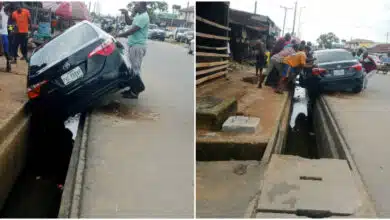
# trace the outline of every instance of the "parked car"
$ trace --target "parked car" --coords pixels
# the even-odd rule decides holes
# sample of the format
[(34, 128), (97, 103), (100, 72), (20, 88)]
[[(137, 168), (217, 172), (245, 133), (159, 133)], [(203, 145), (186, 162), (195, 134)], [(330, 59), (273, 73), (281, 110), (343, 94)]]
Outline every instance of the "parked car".
[(369, 55), (374, 61), (377, 67), (380, 68), (383, 64), (381, 60), (380, 58), (379, 60), (379, 57), (375, 55)]
[(174, 31), (167, 30), (165, 31), (166, 35), (166, 38), (170, 39), (168, 38), (173, 38), (174, 33), (172, 32)]
[(187, 31), (187, 33), (186, 31), (181, 39), (181, 41), (187, 43), (188, 45), (193, 38), (194, 40), (194, 32), (192, 31)]
[(195, 49), (194, 48), (195, 44), (195, 40), (193, 38), (190, 42), (189, 48), (189, 52), (187, 53), (192, 54), (193, 54), (193, 53)]
[(165, 39), (165, 31), (163, 29), (159, 28), (156, 28), (154, 29), (150, 31), (149, 30), (148, 37), (150, 39), (158, 39), (162, 41), (166, 40)]
[(178, 42), (180, 42), (182, 37), (183, 37), (185, 32), (187, 31), (191, 31), (190, 30), (189, 28), (177, 28), (174, 33), (174, 39)]
[[(131, 67), (124, 55), (123, 50), (124, 46), (104, 31), (86, 20), (75, 25), (45, 44), (33, 51), (28, 67), (27, 86), (27, 92), (33, 113), (36, 112), (40, 114), (45, 111), (45, 117), (54, 113), (60, 117), (68, 117), (85, 110), (99, 101), (105, 95), (116, 92), (121, 89), (126, 87), (134, 82), (130, 78), (136, 79), (138, 77), (133, 77)], [(133, 84), (135, 88), (140, 84)]]
[(316, 59), (315, 63), (315, 68), (313, 68), (313, 75), (317, 75), (321, 78), (320, 83), (321, 90), (326, 91), (344, 91), (351, 90), (356, 93), (359, 93), (365, 87), (366, 81), (366, 75), (361, 64), (353, 57), (351, 53), (346, 50), (342, 49), (329, 49), (325, 50), (318, 50), (314, 52), (314, 56)]

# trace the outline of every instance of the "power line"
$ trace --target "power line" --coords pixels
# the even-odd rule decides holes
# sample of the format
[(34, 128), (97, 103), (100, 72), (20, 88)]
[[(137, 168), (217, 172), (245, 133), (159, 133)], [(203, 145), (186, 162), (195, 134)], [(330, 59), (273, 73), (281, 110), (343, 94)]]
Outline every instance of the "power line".
[(284, 11), (284, 19), (283, 23), (282, 36), (284, 36), (284, 32), (285, 28), (286, 18), (287, 12), (288, 10), (292, 10), (292, 8), (289, 8), (285, 6), (279, 6), (284, 9), (285, 13)]
[(296, 35), (295, 32), (295, 28), (296, 18), (297, 4), (297, 0), (295, 3), (294, 15), (293, 22), (292, 35), (296, 36), (294, 35)]

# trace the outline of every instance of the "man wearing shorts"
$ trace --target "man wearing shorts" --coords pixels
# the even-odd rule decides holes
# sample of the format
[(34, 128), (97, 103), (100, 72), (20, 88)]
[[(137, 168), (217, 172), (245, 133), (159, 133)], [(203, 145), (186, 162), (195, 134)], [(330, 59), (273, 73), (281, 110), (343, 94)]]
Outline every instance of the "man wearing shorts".
[(133, 14), (132, 18), (129, 16), (127, 10), (121, 10), (123, 14), (128, 25), (132, 25), (130, 29), (123, 33), (116, 36), (117, 37), (128, 37), (128, 58), (135, 76), (131, 79), (131, 83), (130, 88), (126, 91), (122, 93), (124, 98), (128, 98), (137, 99), (140, 92), (141, 92), (145, 89), (142, 81), (140, 77), (142, 61), (146, 53), (146, 43), (148, 35), (148, 28), (150, 21), (149, 16), (147, 10), (146, 2), (136, 2), (133, 10)]
[(11, 62), (9, 51), (9, 47), (10, 47), (8, 39), (8, 29), (7, 31), (8, 23), (8, 16), (5, 12), (5, 9), (2, 2), (0, 2), (0, 32), (2, 45), (4, 54), (6, 58), (6, 71), (9, 72), (11, 71), (11, 65), (10, 60)]

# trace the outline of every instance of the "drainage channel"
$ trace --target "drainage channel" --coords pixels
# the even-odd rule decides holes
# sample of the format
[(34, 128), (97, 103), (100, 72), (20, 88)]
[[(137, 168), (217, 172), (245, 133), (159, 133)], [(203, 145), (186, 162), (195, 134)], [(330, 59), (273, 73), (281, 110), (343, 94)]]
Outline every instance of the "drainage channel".
[(76, 137), (77, 131), (83, 121), (84, 114), (79, 114), (64, 121), (54, 122), (51, 130), (45, 133), (33, 132), (41, 128), (41, 121), (36, 120), (33, 115), (30, 122), (26, 161), (25, 166), (16, 181), (0, 213), (0, 218), (57, 218), (60, 206), (62, 193), (72, 152), (74, 141)]
[(309, 101), (308, 94), (307, 90), (301, 87), (298, 82), (295, 86), (292, 99), (291, 106), (290, 120), (288, 128), (287, 138), (286, 143), (281, 153), (287, 155), (293, 155), (302, 157), (310, 159), (319, 159), (321, 155), (319, 155), (318, 146), (316, 140), (316, 136), (313, 121), (309, 119), (313, 116), (312, 109), (309, 108)]
[(307, 90), (301, 87), (297, 81), (293, 91), (289, 119), (288, 132), (283, 146), (270, 157), (261, 185), (261, 191), (260, 195), (254, 204), (254, 209), (250, 207), (248, 216), (258, 218), (285, 218), (308, 217), (312, 218), (347, 217), (376, 217), (375, 211), (363, 183), (345, 146), (339, 143), (343, 140), (328, 132), (336, 129), (329, 118), (331, 116), (329, 112), (325, 114), (323, 110), (324, 106), (320, 98), (315, 107), (311, 106)]

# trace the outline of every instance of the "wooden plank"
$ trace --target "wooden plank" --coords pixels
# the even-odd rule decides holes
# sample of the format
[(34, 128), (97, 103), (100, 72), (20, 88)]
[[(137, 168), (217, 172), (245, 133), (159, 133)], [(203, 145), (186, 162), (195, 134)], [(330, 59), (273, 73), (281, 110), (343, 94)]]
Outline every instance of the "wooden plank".
[(207, 69), (201, 70), (196, 72), (196, 76), (204, 75), (205, 74), (219, 70), (225, 69), (229, 66), (227, 65), (221, 65), (223, 66), (219, 66)]
[(196, 66), (197, 68), (204, 67), (208, 67), (217, 66), (225, 64), (228, 64), (229, 62), (227, 59), (226, 61), (212, 62), (207, 62), (197, 63)]
[(229, 40), (231, 39), (228, 37), (220, 36), (208, 34), (197, 32), (196, 31), (196, 36), (199, 37), (211, 39), (224, 40), (230, 41)]
[(196, 20), (197, 20), (210, 25), (224, 30), (231, 31), (231, 28), (227, 27), (217, 23), (201, 17), (200, 16), (196, 16)]
[(229, 48), (227, 47), (210, 47), (206, 46), (196, 45), (197, 48), (202, 49), (217, 50), (217, 51), (222, 50), (226, 50)]
[(229, 55), (227, 54), (222, 54), (212, 53), (200, 52), (196, 52), (196, 56), (211, 57), (229, 57)]
[(220, 77), (226, 74), (227, 72), (228, 71), (224, 71), (220, 72), (204, 77), (197, 80), (196, 81), (196, 85), (198, 85), (207, 81)]

